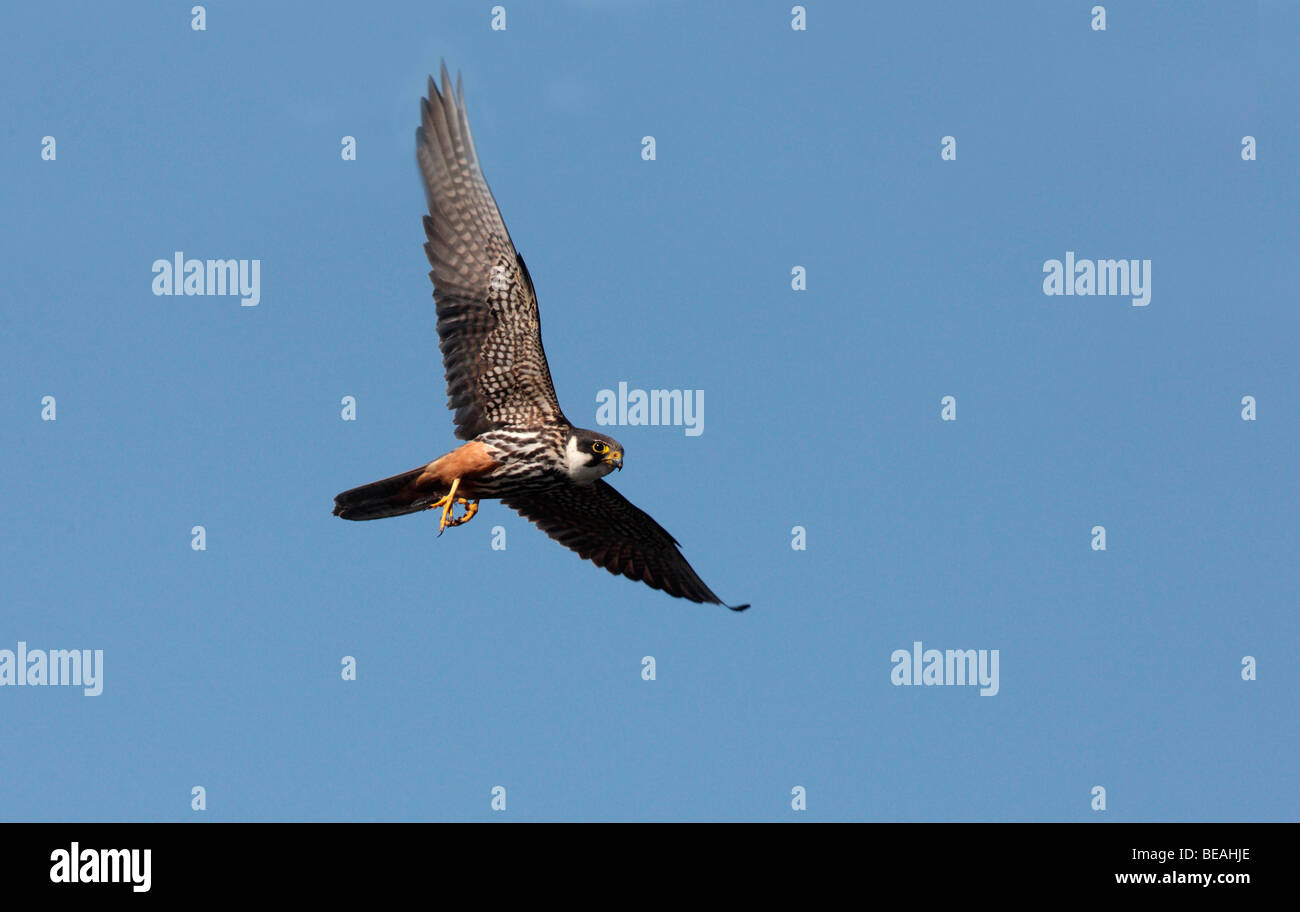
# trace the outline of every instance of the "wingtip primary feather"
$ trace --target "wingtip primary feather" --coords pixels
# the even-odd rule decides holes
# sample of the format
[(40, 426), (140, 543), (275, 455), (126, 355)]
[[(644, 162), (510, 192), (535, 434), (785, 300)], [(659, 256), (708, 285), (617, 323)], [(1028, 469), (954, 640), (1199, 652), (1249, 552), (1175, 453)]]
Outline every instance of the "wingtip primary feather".
[(450, 97), (454, 103), (455, 96), (452, 90), (452, 85), (449, 73), (444, 60), (441, 64), (440, 80), (441, 84), (441, 96), (445, 99)]

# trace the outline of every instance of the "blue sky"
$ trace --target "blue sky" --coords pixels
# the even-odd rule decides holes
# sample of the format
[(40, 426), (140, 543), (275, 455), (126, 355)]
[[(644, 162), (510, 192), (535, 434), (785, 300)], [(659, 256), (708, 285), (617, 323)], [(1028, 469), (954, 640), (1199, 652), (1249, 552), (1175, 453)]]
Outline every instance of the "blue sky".
[[(1090, 28), (1090, 3), (808, 3), (807, 31), (790, 29), (790, 3), (510, 2), (504, 32), (490, 29), (490, 4), (207, 4), (207, 31), (191, 31), (188, 5), (8, 4), (0, 16), (4, 256), (0, 649), (103, 649), (103, 689), (0, 686), (0, 820), (1295, 820), (1300, 566), (1295, 282), (1300, 12), (1292, 3), (1109, 3), (1106, 31)], [(586, 564), (496, 502), (439, 539), (431, 514), (354, 525), (329, 515), (335, 492), (425, 463), (455, 445), (438, 356), (413, 146), (424, 79), (443, 59), (461, 73), (483, 168), (538, 288), (547, 354), (567, 416), (591, 428), (602, 388), (703, 390), (704, 433), (668, 426), (604, 428), (628, 448), (617, 487), (671, 530), (707, 584), (748, 613), (678, 601)], [(151, 264), (174, 256), (260, 260), (261, 298), (153, 295)], [(1152, 298), (1044, 295), (1043, 264), (1066, 256), (1150, 260)], [(892, 653), (923, 647), (999, 651), (998, 694), (967, 686), (894, 686)], [(341, 421), (341, 397), (356, 397), (357, 421)], [(341, 657), (356, 657), (358, 680), (341, 680)], [(505, 813), (490, 810), (492, 787), (506, 787)], [(356, 137), (356, 161), (341, 160), (341, 137)], [(942, 397), (956, 397), (957, 420), (941, 421)], [(1242, 137), (1256, 137), (1258, 160), (1242, 160)], [(1255, 397), (1258, 420), (1242, 421), (1242, 397)], [(191, 810), (192, 787), (206, 789), (207, 810)]]

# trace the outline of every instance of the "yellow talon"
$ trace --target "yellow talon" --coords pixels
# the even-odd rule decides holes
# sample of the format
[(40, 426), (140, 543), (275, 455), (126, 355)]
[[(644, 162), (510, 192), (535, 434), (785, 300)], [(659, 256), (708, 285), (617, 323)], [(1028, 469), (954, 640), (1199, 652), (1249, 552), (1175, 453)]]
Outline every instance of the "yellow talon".
[(442, 511), (439, 528), (439, 534), (440, 536), (448, 525), (448, 516), (452, 509), (455, 499), (456, 490), (458, 490), (460, 478), (457, 478), (453, 480), (449, 493), (435, 503), (430, 506), (430, 509), (441, 507)]
[(452, 517), (448, 522), (448, 526), (457, 526), (468, 522), (478, 511), (478, 500), (470, 501), (464, 498), (458, 498), (456, 502), (466, 507), (466, 512), (459, 518)]
[[(429, 505), (429, 509), (442, 508), (442, 513), (440, 518), (439, 535), (447, 528), (461, 525), (469, 521), (478, 511), (478, 500), (471, 501), (463, 497), (456, 497), (460, 479), (456, 478), (452, 483), (449, 493), (436, 502)], [(458, 518), (454, 514), (454, 504), (460, 504), (466, 508), (465, 514)]]

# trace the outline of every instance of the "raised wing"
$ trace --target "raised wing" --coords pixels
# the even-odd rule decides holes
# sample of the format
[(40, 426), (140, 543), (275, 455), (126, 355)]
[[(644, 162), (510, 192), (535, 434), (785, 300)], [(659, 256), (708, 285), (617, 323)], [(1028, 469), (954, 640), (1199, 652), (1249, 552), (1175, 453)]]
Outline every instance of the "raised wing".
[(421, 101), (421, 124), (416, 133), (417, 155), (430, 213), (424, 220), (439, 334), (450, 406), (455, 411), (456, 436), (468, 440), (497, 425), (565, 423), (555, 393), (541, 340), (537, 300), (527, 269), (514, 247), (479, 164), (466, 113), (460, 80), (453, 95), (445, 63), (441, 70), (441, 92), (430, 77), (427, 97)]
[[(679, 551), (676, 540), (654, 520), (602, 479), (591, 485), (564, 484), (539, 493), (502, 499), (504, 503), (531, 521), (552, 538), (612, 573), (643, 581), (653, 588), (696, 602), (724, 604), (703, 582)], [(747, 605), (728, 606), (737, 612), (747, 609)]]

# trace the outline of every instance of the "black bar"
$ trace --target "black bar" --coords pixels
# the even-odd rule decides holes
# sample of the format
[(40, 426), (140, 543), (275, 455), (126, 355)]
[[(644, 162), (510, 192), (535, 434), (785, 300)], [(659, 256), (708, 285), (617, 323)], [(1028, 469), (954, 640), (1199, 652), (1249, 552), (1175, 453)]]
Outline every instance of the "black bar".
[[(266, 891), (336, 899), (352, 894), (363, 897), (404, 885), (431, 885), (440, 878), (497, 892), (533, 886), (540, 900), (565, 882), (585, 888), (626, 878), (631, 902), (647, 876), (658, 890), (700, 876), (725, 878), (738, 893), (758, 892), (785, 880), (825, 886), (849, 882), (864, 895), (923, 889), (926, 896), (1124, 894), (1184, 898), (1193, 893), (1229, 900), (1259, 886), (1287, 889), (1290, 876), (1280, 870), (1294, 856), (1295, 824), (380, 824), (0, 824), (0, 885), (6, 898), (33, 892), (50, 898), (142, 894), (181, 898), (260, 895)], [(68, 883), (70, 865), (57, 866), (75, 843), (86, 874), (118, 866), (119, 883)], [(100, 850), (149, 849), (149, 890), (143, 891), (144, 871), (126, 867), (125, 855), (104, 855)], [(1130, 882), (1154, 874), (1153, 883)]]

